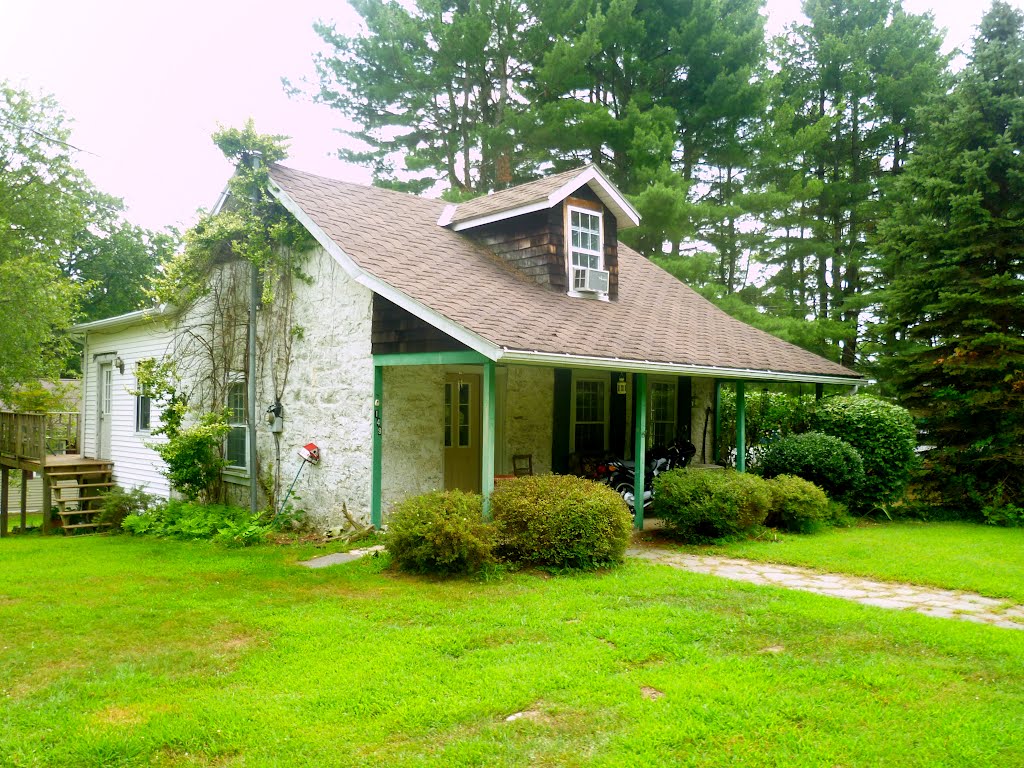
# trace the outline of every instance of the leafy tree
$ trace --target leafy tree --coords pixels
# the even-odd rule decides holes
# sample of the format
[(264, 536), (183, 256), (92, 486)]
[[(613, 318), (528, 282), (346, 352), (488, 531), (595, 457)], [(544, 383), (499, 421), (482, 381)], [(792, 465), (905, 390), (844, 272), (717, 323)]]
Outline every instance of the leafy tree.
[(0, 395), (16, 383), (39, 378), (56, 378), (70, 347), (70, 341), (59, 333), (73, 322), (81, 290), (63, 276), (58, 263), (85, 225), (83, 196), (90, 189), (84, 174), (73, 165), (66, 118), (52, 97), (38, 97), (0, 82), (0, 329)]
[(926, 114), (932, 130), (905, 167), (892, 195), (892, 211), (882, 227), (880, 242), (895, 280), (885, 297), (894, 384), (903, 403), (920, 418), (925, 443), (935, 447), (927, 454), (931, 485), (945, 503), (975, 514), (987, 506), (1024, 505), (1024, 154), (1024, 14), (997, 0), (982, 20), (970, 59), (951, 94), (938, 100)]
[(457, 195), (479, 194), (531, 176), (533, 161), (515, 127), (515, 115), (527, 107), (522, 97), (522, 81), (530, 69), (533, 19), (528, 4), (503, 0), (417, 0), (416, 4), (373, 0), (352, 0), (351, 5), (362, 18), (366, 33), (350, 35), (320, 21), (314, 28), (332, 50), (314, 57), (321, 84), (315, 98), (339, 110), (355, 127), (345, 132), (363, 144), (361, 150), (340, 149), (341, 158), (372, 165), (377, 183), (420, 193), (438, 183)]
[(863, 314), (873, 301), (871, 294), (880, 279), (879, 259), (869, 243), (885, 205), (882, 197), (888, 177), (899, 174), (922, 126), (914, 110), (941, 89), (947, 60), (939, 52), (941, 40), (929, 16), (906, 14), (897, 0), (805, 0), (803, 8), (809, 22), (793, 26), (774, 46), (773, 95), (764, 131), (757, 144), (760, 154), (755, 182), (776, 195), (767, 198), (764, 213), (775, 233), (763, 258), (772, 272), (766, 287), (767, 304), (788, 313), (831, 322), (826, 334), (839, 348), (841, 361), (850, 367), (856, 363)]

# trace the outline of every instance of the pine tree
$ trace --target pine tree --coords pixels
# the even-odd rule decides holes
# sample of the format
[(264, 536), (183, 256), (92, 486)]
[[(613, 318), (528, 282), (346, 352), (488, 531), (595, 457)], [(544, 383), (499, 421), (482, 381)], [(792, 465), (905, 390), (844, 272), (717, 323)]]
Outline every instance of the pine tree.
[(881, 241), (894, 281), (883, 302), (888, 314), (894, 384), (904, 404), (919, 416), (927, 444), (935, 446), (929, 454), (930, 479), (945, 503), (973, 513), (1024, 504), (1024, 86), (1024, 14), (997, 0), (983, 19), (970, 59), (951, 94), (938, 101), (926, 115), (931, 125), (928, 139), (918, 148), (894, 188), (892, 213), (881, 229)]

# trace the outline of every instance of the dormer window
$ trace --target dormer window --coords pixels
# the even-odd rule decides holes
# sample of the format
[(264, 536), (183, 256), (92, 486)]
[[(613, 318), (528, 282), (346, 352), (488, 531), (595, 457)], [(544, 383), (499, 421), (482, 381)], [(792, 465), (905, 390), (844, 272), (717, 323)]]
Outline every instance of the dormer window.
[(569, 255), (568, 261), (571, 292), (575, 294), (594, 293), (604, 295), (608, 294), (608, 272), (604, 270), (602, 212), (567, 205)]

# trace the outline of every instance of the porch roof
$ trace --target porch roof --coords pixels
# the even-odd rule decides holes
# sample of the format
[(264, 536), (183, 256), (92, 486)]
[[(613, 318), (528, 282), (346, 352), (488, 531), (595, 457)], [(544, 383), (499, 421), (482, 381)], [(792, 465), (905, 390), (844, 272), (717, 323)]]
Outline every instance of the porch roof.
[(540, 364), (690, 373), (736, 378), (857, 383), (863, 379), (855, 372), (735, 319), (625, 245), (619, 244), (619, 291), (617, 300), (601, 301), (569, 297), (524, 277), (469, 235), (438, 225), (445, 202), (335, 180), (276, 165), (271, 168), (274, 192), (353, 277), (491, 359)]

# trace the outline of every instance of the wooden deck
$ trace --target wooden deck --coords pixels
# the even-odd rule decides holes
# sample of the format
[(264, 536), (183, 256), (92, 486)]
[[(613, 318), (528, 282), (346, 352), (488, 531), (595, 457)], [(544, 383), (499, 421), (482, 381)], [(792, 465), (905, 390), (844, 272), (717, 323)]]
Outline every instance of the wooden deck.
[[(23, 413), (0, 411), (0, 536), (7, 536), (9, 531), (9, 516), (8, 501), (11, 471), (21, 471), (21, 530), (26, 528), (28, 480), (38, 473), (42, 480), (42, 527), (45, 534), (55, 523), (67, 533), (74, 531), (92, 532), (100, 526), (93, 520), (98, 512), (101, 493), (113, 487), (111, 461), (84, 457), (76, 452), (80, 443), (78, 414), (62, 413)], [(51, 521), (51, 512), (55, 507), (58, 514)]]

